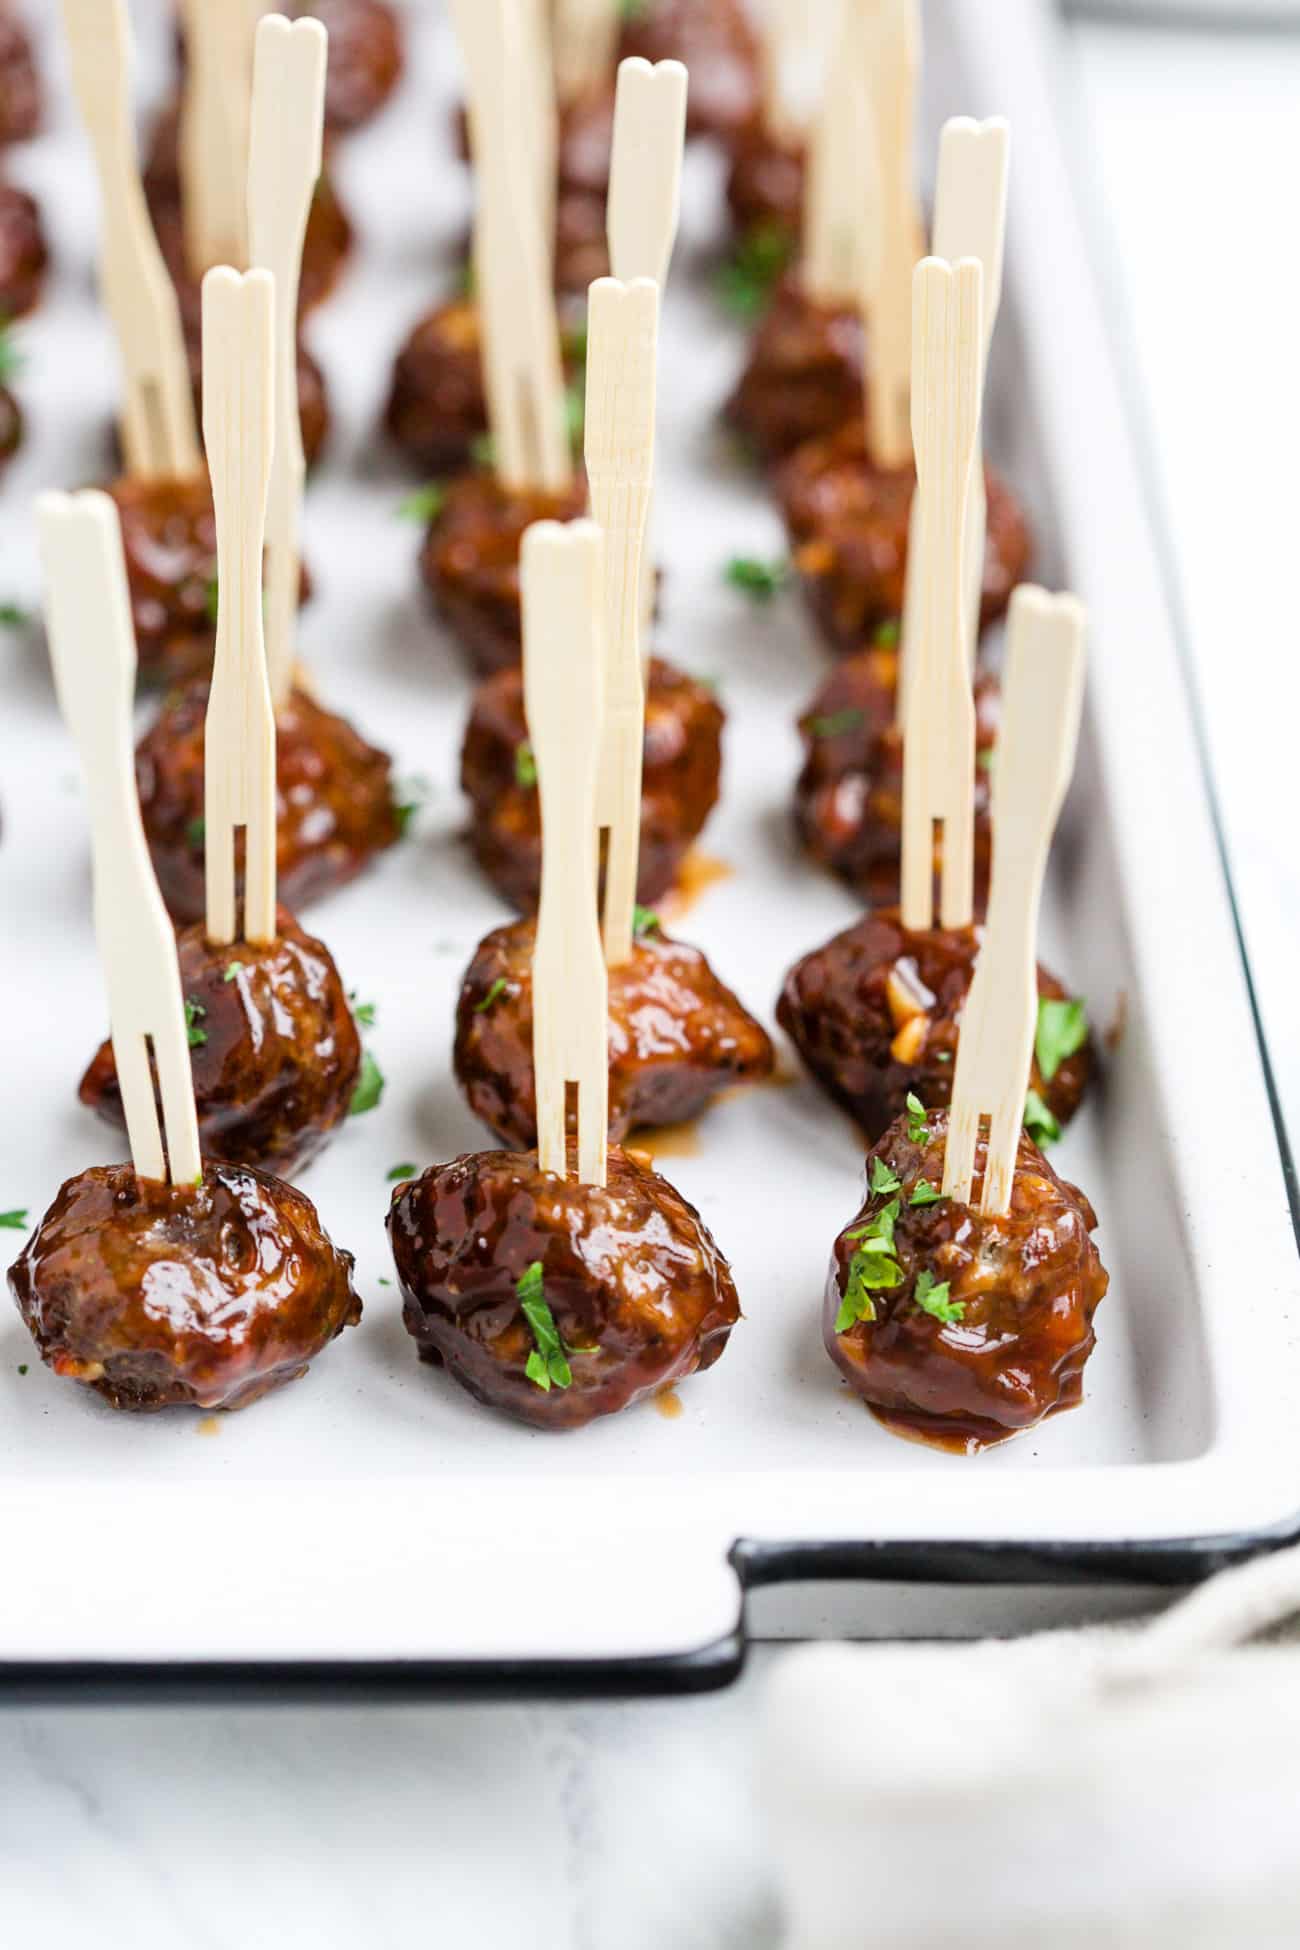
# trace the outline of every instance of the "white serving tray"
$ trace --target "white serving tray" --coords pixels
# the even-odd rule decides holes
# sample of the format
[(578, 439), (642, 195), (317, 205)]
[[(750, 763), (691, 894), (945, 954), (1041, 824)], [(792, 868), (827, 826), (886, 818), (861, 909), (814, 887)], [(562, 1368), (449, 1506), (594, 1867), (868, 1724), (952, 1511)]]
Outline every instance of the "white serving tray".
[[(852, 1607), (763, 1610), (764, 1625), (882, 1629), (875, 1579), (944, 1585), (923, 1629), (963, 1629), (960, 1585), (1174, 1581), (1300, 1527), (1300, 1272), (1275, 1124), (1189, 706), (1126, 418), (1067, 176), (1055, 89), (1053, 17), (1043, 4), (952, 0), (928, 10), (927, 152), (943, 113), (1006, 113), (1015, 129), (1007, 290), (994, 360), (988, 446), (1027, 500), (1042, 542), (1037, 573), (1086, 597), (1092, 615), (1090, 688), (1079, 772), (1055, 851), (1046, 949), (1105, 1026), (1125, 1007), (1127, 1028), (1059, 1161), (1093, 1196), (1111, 1280), (1082, 1408), (977, 1461), (958, 1461), (888, 1437), (841, 1384), (821, 1347), (820, 1298), (830, 1242), (859, 1199), (863, 1147), (806, 1079), (732, 1098), (701, 1124), (696, 1151), (663, 1160), (732, 1259), (746, 1316), (718, 1367), (684, 1386), (677, 1420), (645, 1407), (565, 1437), (526, 1431), (488, 1413), (418, 1361), (403, 1329), (383, 1227), (392, 1164), (443, 1159), (485, 1143), (449, 1072), (453, 1008), (463, 964), (502, 911), (465, 853), (455, 767), (470, 683), (416, 589), (416, 533), (393, 515), (407, 484), (373, 437), (397, 343), (448, 277), (468, 194), (448, 145), (455, 58), (440, 7), (410, 5), (411, 77), (389, 113), (338, 153), (338, 179), (361, 240), (352, 275), (312, 328), (333, 392), (337, 432), (308, 501), (307, 545), (318, 588), (302, 637), (323, 692), (434, 789), (412, 838), (363, 881), (308, 915), (379, 1022), (370, 1039), (389, 1081), (381, 1108), (352, 1124), (303, 1180), (336, 1240), (356, 1252), (366, 1315), (298, 1385), (236, 1417), (124, 1417), (43, 1370), (16, 1315), (0, 1310), (0, 1677), (27, 1685), (389, 1683), (683, 1685), (728, 1677), (743, 1651), (743, 1587), (832, 1578), (851, 1582)], [(859, 911), (794, 849), (787, 810), (800, 752), (793, 721), (828, 665), (792, 599), (758, 612), (723, 584), (728, 556), (780, 552), (780, 526), (759, 485), (727, 458), (714, 419), (744, 350), (707, 288), (720, 194), (717, 159), (692, 152), (664, 344), (658, 543), (665, 569), (664, 652), (719, 683), (729, 714), (724, 794), (703, 846), (732, 869), (678, 924), (769, 1021), (784, 968)], [(0, 1204), (42, 1212), (63, 1180), (117, 1148), (74, 1094), (105, 1021), (91, 934), (84, 807), (36, 632), (7, 640), (0, 764), (0, 991), (6, 1000)], [(31, 494), (102, 474), (116, 368), (90, 283), (96, 209), (85, 150), (61, 86), (49, 134), (15, 159), (50, 220), (58, 268), (44, 309), (23, 331), (30, 441), (0, 497), (0, 596), (36, 603)], [(159, 0), (140, 1), (138, 26), (153, 57), (165, 41)]]

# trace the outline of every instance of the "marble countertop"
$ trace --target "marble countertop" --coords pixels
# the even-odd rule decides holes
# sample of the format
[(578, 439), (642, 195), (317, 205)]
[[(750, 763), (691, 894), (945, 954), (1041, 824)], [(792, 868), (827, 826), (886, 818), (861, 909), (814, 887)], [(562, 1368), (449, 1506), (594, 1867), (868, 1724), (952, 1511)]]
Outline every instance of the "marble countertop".
[[(754, 1708), (773, 1654), (760, 1651), (731, 1693), (691, 1701), (599, 1706), (255, 1710), (19, 1709), (0, 1715), (0, 1930), (29, 1950), (60, 1950), (93, 1937), (142, 1950), (182, 1946), (406, 1946), (414, 1937), (512, 1950), (763, 1950), (779, 1940), (753, 1777)], [(1300, 827), (1300, 778), (1291, 731), (1300, 718), (1300, 642), (1283, 575), (1295, 556), (1293, 463), (1281, 437), (1300, 423), (1300, 384), (1293, 344), (1300, 272), (1281, 199), (1297, 175), (1300, 39), (1223, 39), (1076, 22), (1070, 30), (1080, 145), (1150, 442), (1240, 904), (1283, 1100), (1300, 1130), (1300, 1049), (1291, 1002), (1300, 888), (1293, 836)]]

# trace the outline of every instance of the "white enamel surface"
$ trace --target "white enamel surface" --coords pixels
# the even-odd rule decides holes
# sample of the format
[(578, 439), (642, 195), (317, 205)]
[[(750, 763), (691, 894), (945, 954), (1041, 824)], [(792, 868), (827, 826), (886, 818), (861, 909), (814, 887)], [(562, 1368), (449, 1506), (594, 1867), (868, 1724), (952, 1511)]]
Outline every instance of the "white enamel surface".
[[(1008, 0), (1004, 39), (983, 46), (975, 5), (938, 8), (926, 88), (930, 145), (943, 113), (1007, 113), (1015, 128), (1005, 298), (991, 365), (987, 449), (1023, 490), (1045, 542), (1036, 573), (1088, 601), (1093, 657), (1080, 764), (1048, 891), (1047, 957), (1078, 983), (1104, 1026), (1125, 992), (1129, 1026), (1098, 1099), (1061, 1149), (1061, 1167), (1090, 1190), (1112, 1279), (1084, 1408), (971, 1465), (887, 1438), (840, 1385), (820, 1345), (819, 1296), (831, 1239), (858, 1202), (862, 1147), (806, 1081), (733, 1099), (701, 1126), (697, 1153), (663, 1160), (732, 1258), (746, 1315), (720, 1365), (682, 1389), (678, 1420), (645, 1409), (561, 1439), (500, 1423), (415, 1361), (400, 1322), (382, 1226), (390, 1165), (448, 1157), (484, 1142), (449, 1074), (452, 1009), (463, 963), (502, 911), (463, 853), (455, 764), (470, 689), (453, 647), (429, 619), (415, 583), (416, 532), (393, 516), (407, 485), (371, 439), (399, 338), (446, 281), (467, 198), (446, 139), (453, 67), (439, 14), (411, 9), (416, 74), (389, 116), (339, 152), (339, 181), (364, 247), (345, 286), (312, 326), (339, 421), (328, 464), (308, 489), (304, 541), (320, 593), (303, 621), (303, 647), (325, 696), (435, 788), (412, 838), (365, 881), (305, 917), (331, 944), (348, 984), (380, 1009), (370, 1040), (389, 1079), (382, 1107), (350, 1127), (303, 1181), (337, 1240), (355, 1252), (366, 1314), (299, 1385), (204, 1434), (193, 1416), (122, 1418), (41, 1370), (17, 1317), (0, 1313), (0, 1517), (13, 1578), (0, 1605), (0, 1657), (581, 1657), (685, 1649), (731, 1630), (740, 1599), (724, 1553), (736, 1537), (1125, 1538), (1240, 1529), (1285, 1520), (1300, 1500), (1291, 1410), (1300, 1381), (1295, 1250), (1169, 628), (1045, 95), (1038, 7)], [(756, 485), (729, 462), (711, 423), (742, 353), (706, 286), (717, 172), (696, 152), (686, 170), (683, 237), (665, 309), (657, 543), (667, 571), (660, 641), (668, 655), (719, 682), (730, 714), (724, 796), (704, 848), (732, 868), (680, 925), (767, 1019), (787, 963), (854, 917), (853, 900), (805, 866), (789, 839), (788, 800), (799, 757), (793, 720), (828, 666), (792, 601), (753, 611), (722, 580), (729, 555), (779, 553), (780, 527)], [(91, 938), (84, 814), (38, 639), (7, 640), (0, 860), (0, 986), (7, 999), (0, 1204), (43, 1210), (65, 1177), (117, 1150), (73, 1094), (105, 1019)], [(45, 309), (23, 335), (31, 443), (3, 487), (2, 595), (35, 598), (31, 493), (101, 475), (115, 383), (109, 336), (88, 303), (94, 205), (87, 156), (66, 106), (56, 131), (18, 159), (46, 206), (60, 268)]]

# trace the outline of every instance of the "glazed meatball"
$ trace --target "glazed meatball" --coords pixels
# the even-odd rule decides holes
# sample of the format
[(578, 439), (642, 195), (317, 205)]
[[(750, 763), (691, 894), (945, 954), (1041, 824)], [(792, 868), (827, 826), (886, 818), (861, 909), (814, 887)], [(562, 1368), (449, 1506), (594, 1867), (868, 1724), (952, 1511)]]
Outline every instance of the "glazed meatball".
[[(895, 650), (878, 644), (839, 661), (798, 722), (806, 757), (795, 788), (795, 827), (807, 852), (870, 902), (889, 904), (899, 899), (903, 787), (903, 739), (897, 722), (896, 695), (899, 660)], [(1001, 698), (996, 678), (988, 671), (978, 672), (974, 684), (976, 722), (974, 895), (978, 912), (987, 900), (991, 855), (990, 785)], [(938, 874), (942, 847), (935, 841), (935, 869)]]
[[(608, 971), (609, 1133), (620, 1140), (635, 1129), (685, 1122), (698, 1116), (718, 1093), (734, 1085), (759, 1081), (771, 1075), (774, 1060), (771, 1040), (697, 949), (667, 938), (656, 926), (636, 935), (631, 960)], [(502, 1143), (524, 1148), (536, 1145), (532, 981), (535, 923), (525, 919), (494, 930), (481, 943), (464, 977), (457, 1007), (454, 1070), (471, 1108)]]
[(805, 188), (805, 145), (775, 136), (761, 117), (736, 134), (731, 146), (726, 198), (732, 227), (742, 242), (761, 233), (778, 234), (784, 242), (786, 256), (794, 255), (802, 229)]
[(940, 1196), (948, 1117), (940, 1110), (921, 1120), (897, 1119), (868, 1155), (865, 1204), (834, 1246), (824, 1304), (824, 1341), (834, 1364), (885, 1425), (958, 1452), (973, 1453), (1082, 1400), (1082, 1371), (1094, 1345), (1093, 1314), (1110, 1284), (1095, 1243), (1096, 1214), (1082, 1192), (1059, 1177), (1028, 1135), (1020, 1136), (1009, 1211), (999, 1218), (978, 1211), (987, 1146), (978, 1142), (970, 1206)]
[(403, 1320), (425, 1361), (442, 1364), (475, 1398), (537, 1428), (573, 1428), (672, 1386), (720, 1358), (740, 1310), (729, 1267), (693, 1207), (666, 1180), (614, 1146), (603, 1189), (541, 1171), (533, 1154), (501, 1151), (463, 1156), (395, 1189), (387, 1224), (403, 1298)]
[[(645, 714), (641, 831), (637, 899), (649, 907), (670, 888), (718, 797), (724, 715), (714, 692), (657, 657), (650, 664)], [(476, 692), (461, 754), (461, 785), (472, 806), (469, 842), (484, 873), (505, 899), (525, 913), (537, 908), (541, 870), (540, 808), (525, 721), (522, 672), (517, 665), (483, 681)]]
[(117, 1409), (149, 1411), (180, 1404), (209, 1410), (242, 1408), (303, 1373), (313, 1358), (362, 1313), (352, 1282), (353, 1257), (332, 1245), (309, 1198), (269, 1174), (243, 1166), (209, 1162), (196, 1186), (175, 1186), (138, 1179), (131, 1165), (91, 1168), (65, 1184), (9, 1274), (10, 1291), (43, 1359), (57, 1373), (93, 1388)]
[(398, 353), (385, 415), (385, 429), (399, 448), (421, 469), (434, 475), (459, 472), (470, 465), (475, 449), (487, 434), (487, 407), (482, 368), (480, 323), (476, 303), (460, 297), (433, 310), (418, 320)]
[[(395, 802), (389, 755), (367, 743), (347, 720), (327, 710), (305, 692), (295, 688), (277, 714), (277, 879), (284, 901), (295, 911), (356, 877), (374, 856), (400, 839), (403, 820)], [(136, 777), (144, 825), (159, 885), (171, 916), (180, 923), (198, 919), (204, 914), (204, 742), (208, 687), (205, 678), (170, 694), (136, 751)]]
[(784, 281), (755, 335), (744, 372), (725, 410), (725, 419), (749, 442), (762, 460), (779, 460), (805, 442), (838, 432), (848, 421), (863, 414), (864, 333), (857, 307), (829, 307), (810, 299), (793, 279)]
[(32, 196), (15, 185), (0, 183), (0, 323), (27, 315), (37, 306), (48, 265), (48, 249), (38, 206)]
[[(178, 111), (175, 105), (165, 110), (156, 123), (144, 175), (145, 194), (164, 260), (178, 288), (194, 280), (185, 246), (178, 150)], [(328, 297), (337, 283), (352, 247), (352, 225), (337, 196), (327, 165), (316, 186), (306, 228), (299, 288), (299, 314), (304, 317)]]
[(467, 653), (474, 673), (484, 675), (520, 663), (522, 651), (519, 552), (524, 529), (545, 518), (568, 522), (586, 513), (586, 481), (577, 473), (568, 491), (509, 490), (493, 472), (485, 469), (461, 477), (449, 485), (442, 506), (430, 524), (420, 558), (421, 573), (439, 611)]
[[(794, 545), (794, 560), (815, 620), (832, 649), (841, 654), (861, 648), (881, 625), (902, 615), (909, 519), (916, 476), (911, 468), (883, 472), (869, 461), (861, 419), (854, 419), (828, 438), (805, 443), (784, 461), (775, 475), (776, 492)], [(1004, 614), (1014, 587), (1024, 578), (1032, 547), (1024, 516), (1010, 490), (991, 469), (986, 469), (988, 519), (981, 621), (984, 626)]]
[(313, 16), (325, 24), (329, 37), (325, 106), (326, 129), (331, 135), (351, 132), (371, 120), (391, 97), (401, 77), (404, 64), (402, 27), (398, 12), (384, 0), (291, 0), (281, 9), (291, 17)]
[[(201, 922), (182, 930), (176, 941), (189, 1026), (196, 1103), (203, 1151), (210, 1158), (286, 1174), (309, 1163), (348, 1113), (361, 1069), (361, 1044), (339, 973), (326, 946), (306, 933), (281, 908), (274, 942), (211, 945)], [(111, 1041), (101, 1045), (80, 1083), (80, 1101), (120, 1129), (125, 1123)]]
[(38, 132), (41, 120), (41, 91), (28, 32), (22, 20), (7, 0), (0, 2), (0, 145), (29, 140)]
[(743, 0), (626, 0), (619, 57), (639, 56), (653, 63), (667, 58), (682, 61), (690, 72), (687, 132), (728, 142), (755, 119), (762, 93), (758, 41)]
[[(907, 930), (894, 909), (869, 914), (794, 965), (786, 976), (777, 1010), (778, 1020), (816, 1080), (874, 1142), (903, 1109), (910, 1093), (928, 1108), (948, 1106), (961, 1019), (981, 941), (980, 929)], [(1080, 1042), (1062, 1059), (1054, 1049), (1050, 1077), (1034, 1059), (1030, 1085), (1059, 1124), (1066, 1124), (1078, 1108), (1091, 1068), (1091, 1048), (1080, 1013)], [(1068, 1001), (1063, 985), (1041, 967), (1038, 974), (1040, 1005)]]

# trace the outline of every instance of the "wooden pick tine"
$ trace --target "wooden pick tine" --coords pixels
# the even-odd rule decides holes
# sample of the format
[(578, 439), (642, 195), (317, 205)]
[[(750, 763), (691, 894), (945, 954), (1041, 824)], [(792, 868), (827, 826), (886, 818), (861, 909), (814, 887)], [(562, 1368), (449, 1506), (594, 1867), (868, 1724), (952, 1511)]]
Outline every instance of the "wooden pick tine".
[(273, 430), (273, 278), (263, 269), (242, 274), (221, 266), (209, 272), (203, 283), (203, 418), (217, 529), (218, 611), (215, 655), (205, 728), (205, 847), (207, 936), (214, 943), (232, 943), (239, 935), (236, 911), (236, 831), (244, 830), (245, 895), (242, 935), (251, 945), (274, 939), (276, 907), (276, 832), (275, 723), (267, 675), (262, 606), (262, 567)]
[[(131, 710), (136, 670), (136, 654), (119, 521), (113, 501), (100, 491), (87, 490), (73, 496), (48, 492), (37, 501), (48, 637), (61, 710), (81, 756), (90, 805), (96, 935), (109, 998), (112, 1041), (135, 1171), (139, 1177), (178, 1184), (196, 1182), (202, 1170), (185, 1015), (175, 941), (149, 858), (135, 785)], [(159, 1127), (150, 1055), (161, 1099), (167, 1151)]]
[(524, 59), (531, 31), (510, 0), (451, 0), (451, 10), (466, 66), (471, 138), (476, 178), (474, 257), (484, 349), (484, 375), (497, 474), (508, 488), (565, 492), (572, 480), (558, 325), (551, 283), (550, 251), (538, 222), (535, 165), (538, 86), (534, 63)]
[(321, 23), (308, 17), (293, 22), (273, 13), (260, 20), (256, 36), (248, 172), (248, 220), (251, 265), (270, 271), (275, 282), (275, 433), (266, 532), (266, 633), (269, 680), (273, 705), (278, 709), (287, 697), (292, 676), (300, 577), (300, 518), (306, 471), (301, 435), (297, 375), (297, 310), (303, 245), (314, 188), (321, 171), (328, 36)]
[(533, 976), (534, 1048), (540, 1167), (563, 1176), (567, 1173), (566, 1114), (569, 1086), (577, 1092), (578, 1178), (589, 1185), (605, 1183), (608, 1105), (607, 980), (597, 923), (595, 799), (604, 689), (600, 624), (603, 577), (601, 529), (592, 520), (569, 523), (540, 522), (525, 531), (521, 554), (525, 706), (536, 765), (541, 807), (543, 859)]
[(187, 59), (178, 133), (178, 147), (186, 253), (192, 275), (200, 278), (211, 266), (247, 264), (246, 177), (248, 148), (253, 12), (244, 0), (181, 0)]
[(912, 418), (926, 570), (919, 583), (916, 629), (906, 651), (912, 667), (905, 724), (901, 898), (904, 926), (924, 930), (933, 924), (934, 826), (942, 827), (941, 920), (945, 928), (969, 925), (973, 910), (975, 715), (966, 647), (963, 560), (967, 499), (977, 431), (982, 268), (976, 259), (953, 265), (928, 257), (915, 268)]
[(871, 320), (867, 434), (871, 458), (883, 469), (902, 469), (910, 458), (908, 397), (911, 343), (911, 278), (923, 247), (923, 228), (916, 198), (913, 149), (920, 41), (918, 0), (872, 0), (867, 18), (869, 71), (873, 78), (873, 104), (878, 133), (881, 210), (879, 274)]
[(875, 313), (883, 267), (883, 222), (881, 144), (870, 82), (870, 60), (861, 6), (843, 4), (818, 114), (808, 142), (805, 188), (804, 245), (800, 274), (804, 290), (813, 301), (827, 306), (860, 305), (865, 315)]
[(990, 1121), (980, 1210), (996, 1216), (1008, 1211), (1030, 1070), (1037, 1014), (1036, 942), (1042, 885), (1051, 837), (1073, 767), (1083, 692), (1085, 611), (1077, 599), (1025, 584), (1015, 590), (1010, 607), (1002, 725), (992, 786), (993, 862), (987, 927), (962, 1019), (947, 1137), (943, 1192), (969, 1204), (981, 1117)]
[(596, 805), (596, 827), (608, 831), (603, 934), (606, 963), (612, 968), (631, 956), (640, 841), (645, 694), (642, 651), (643, 597), (642, 560), (653, 478), (659, 290), (653, 279), (643, 278), (627, 284), (611, 278), (594, 281), (589, 291), (585, 440), (592, 513), (604, 534), (604, 714)]
[(607, 234), (612, 275), (619, 279), (653, 278), (662, 289), (666, 281), (679, 223), (681, 171), (687, 111), (688, 73), (682, 62), (667, 60), (652, 64), (640, 57), (629, 57), (618, 64), (607, 209)]
[(101, 195), (101, 285), (118, 343), (123, 375), (121, 438), (126, 471), (136, 478), (183, 478), (197, 476), (202, 465), (178, 302), (150, 221), (140, 178), (131, 99), (131, 32), (125, 0), (61, 0), (72, 81), (95, 156)]
[(562, 105), (599, 90), (613, 66), (620, 25), (619, 0), (556, 0), (553, 21), (553, 52), (556, 96)]
[[(933, 252), (953, 263), (970, 256), (980, 260), (984, 274), (981, 335), (980, 393), (982, 398), (989, 350), (998, 312), (1002, 286), (1010, 139), (1009, 123), (1000, 117), (981, 122), (958, 116), (945, 123), (941, 136), (934, 214)], [(978, 637), (986, 536), (987, 512), (981, 442), (977, 439), (968, 506), (965, 558), (968, 654), (972, 669)]]

